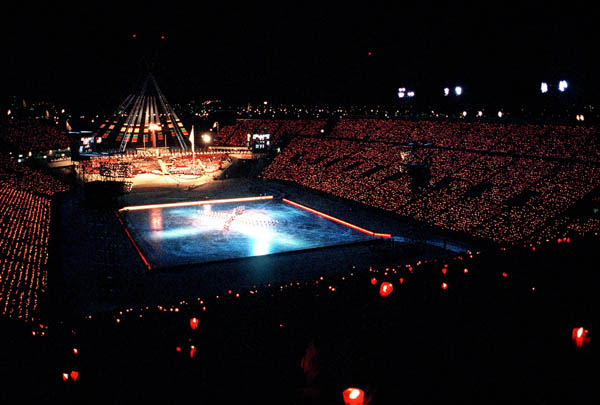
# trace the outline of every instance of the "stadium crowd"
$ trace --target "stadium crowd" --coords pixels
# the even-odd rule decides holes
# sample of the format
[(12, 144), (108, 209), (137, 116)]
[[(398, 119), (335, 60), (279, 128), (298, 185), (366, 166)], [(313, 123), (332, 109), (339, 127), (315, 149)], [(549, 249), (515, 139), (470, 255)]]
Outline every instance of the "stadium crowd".
[(284, 135), (318, 136), (328, 120), (253, 120), (243, 119), (238, 121), (233, 125), (225, 126), (219, 129), (213, 140), (214, 143), (219, 145), (242, 146), (248, 145), (248, 135), (257, 134), (271, 134), (270, 142), (272, 146)]
[(69, 139), (64, 132), (60, 131), (54, 126), (42, 120), (32, 119), (22, 119), (18, 120), (12, 120), (7, 123), (0, 123), (0, 143), (4, 151), (11, 150), (17, 152), (27, 153), (33, 151), (45, 151), (55, 149), (65, 149), (69, 147)]
[(48, 175), (31, 169), (0, 153), (0, 237), (0, 313), (12, 319), (31, 320), (35, 315), (40, 297), (45, 293), (47, 286), (47, 268), (51, 213), (51, 198), (58, 193), (68, 190), (68, 186)]
[[(508, 243), (537, 242), (542, 238), (560, 237), (562, 233), (598, 229), (598, 219), (587, 220), (583, 226), (570, 226), (563, 213), (600, 185), (598, 135), (595, 127), (474, 123), (470, 122), (425, 122), (345, 119), (338, 122), (323, 140), (318, 137), (295, 137), (263, 172), (263, 178), (290, 181), (311, 188), (419, 220), (429, 224), (495, 241)], [(414, 164), (427, 166), (431, 174), (424, 185), (415, 188), (411, 168)]]

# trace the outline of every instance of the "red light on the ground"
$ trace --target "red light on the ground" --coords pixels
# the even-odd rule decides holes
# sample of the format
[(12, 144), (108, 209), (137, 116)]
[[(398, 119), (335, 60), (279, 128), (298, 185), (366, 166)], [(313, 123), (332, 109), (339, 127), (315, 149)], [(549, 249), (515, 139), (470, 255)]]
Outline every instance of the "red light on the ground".
[(573, 328), (572, 333), (572, 339), (576, 347), (580, 349), (586, 345), (590, 342), (591, 338), (589, 335), (589, 331), (583, 328), (584, 327), (580, 327), (578, 328)]
[(384, 298), (391, 294), (393, 290), (393, 286), (392, 283), (388, 282), (383, 282), (380, 287), (379, 294), (382, 298)]
[(364, 401), (364, 391), (360, 389), (356, 388), (347, 388), (343, 393), (343, 397), (345, 405), (363, 405)]
[(197, 328), (198, 324), (198, 319), (195, 317), (194, 317), (190, 319), (190, 326), (192, 330), (195, 330)]
[(448, 288), (448, 284), (445, 282), (443, 282), (441, 286), (442, 289), (445, 290)]
[(370, 282), (372, 285), (376, 285), (377, 284), (377, 280), (374, 276), (373, 278), (371, 278)]
[(71, 371), (70, 376), (73, 381), (76, 381), (78, 379), (79, 373), (78, 371)]

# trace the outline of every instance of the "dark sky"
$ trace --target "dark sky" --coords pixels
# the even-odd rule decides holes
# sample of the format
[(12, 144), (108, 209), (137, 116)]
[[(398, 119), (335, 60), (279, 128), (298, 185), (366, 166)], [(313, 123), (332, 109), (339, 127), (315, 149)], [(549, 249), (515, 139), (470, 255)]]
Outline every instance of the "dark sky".
[(112, 105), (137, 87), (154, 60), (153, 71), (163, 91), (170, 100), (218, 98), (239, 101), (245, 100), (359, 102), (369, 103), (394, 101), (397, 87), (414, 88), (421, 99), (440, 96), (442, 87), (463, 84), (466, 96), (476, 99), (505, 99), (525, 97), (537, 93), (541, 79), (552, 84), (564, 77), (569, 80), (574, 95), (591, 98), (598, 89), (594, 56), (597, 46), (597, 12), (584, 4), (553, 5), (523, 1), (514, 6), (500, 4), (461, 5), (454, 3), (442, 7), (427, 3), (408, 6), (366, 2), (360, 7), (345, 3), (282, 2), (281, 6), (247, 2), (243, 5), (231, 2), (208, 5), (203, 1), (184, 3), (167, 1), (160, 5), (98, 2), (75, 7), (46, 2), (42, 5), (13, 2), (2, 9), (3, 66), (2, 87), (10, 94), (46, 97), (87, 105), (96, 103)]

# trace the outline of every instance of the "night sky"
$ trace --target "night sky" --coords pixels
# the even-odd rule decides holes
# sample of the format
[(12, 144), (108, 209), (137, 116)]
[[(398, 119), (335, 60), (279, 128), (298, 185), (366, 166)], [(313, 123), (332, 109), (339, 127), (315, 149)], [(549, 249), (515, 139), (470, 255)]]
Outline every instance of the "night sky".
[(146, 4), (128, 5), (100, 2), (96, 5), (60, 6), (48, 1), (42, 5), (14, 3), (3, 5), (1, 30), (4, 44), (2, 86), (8, 94), (47, 98), (83, 105), (113, 105), (139, 86), (150, 65), (164, 93), (172, 101), (200, 100), (217, 98), (236, 102), (269, 100), (278, 102), (381, 103), (395, 102), (397, 88), (401, 86), (416, 90), (421, 100), (439, 98), (443, 87), (461, 84), (470, 100), (522, 100), (537, 94), (542, 79), (553, 85), (562, 77), (568, 80), (574, 98), (592, 100), (598, 89), (594, 56), (596, 52), (598, 13), (586, 5), (547, 5), (523, 1), (509, 7), (506, 3), (459, 6), (455, 3), (441, 7), (429, 4), (390, 7), (381, 3), (362, 2), (362, 8), (346, 3), (285, 2), (280, 6), (266, 6), (258, 3), (207, 5), (203, 2), (183, 3), (169, 1), (162, 5)]

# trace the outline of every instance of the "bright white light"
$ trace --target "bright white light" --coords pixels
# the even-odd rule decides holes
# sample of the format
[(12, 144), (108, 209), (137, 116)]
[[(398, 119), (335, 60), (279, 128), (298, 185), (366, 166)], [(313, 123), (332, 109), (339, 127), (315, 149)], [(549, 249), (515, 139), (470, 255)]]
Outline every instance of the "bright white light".
[(408, 93), (407, 91), (407, 96), (410, 97), (414, 97), (415, 93), (414, 91), (409, 91)]
[(463, 117), (466, 117), (467, 115), (467, 111), (463, 111), (462, 114)]
[(448, 96), (450, 92), (450, 89), (448, 88), (444, 88), (444, 96)]
[(461, 86), (456, 86), (454, 90), (454, 91), (456, 95), (456, 96), (460, 96), (462, 94), (462, 90), (463, 91)]
[(497, 114), (499, 118), (502, 118), (503, 114), (503, 112), (502, 111), (498, 111), (498, 114)]
[(482, 117), (483, 116), (483, 112), (482, 111), (478, 111), (477, 115), (478, 117)]
[(202, 134), (202, 141), (205, 143), (210, 143), (212, 139), (211, 135), (206, 133), (204, 134)]
[(542, 82), (540, 87), (541, 93), (547, 93), (548, 91), (548, 84), (546, 82)]
[(406, 88), (402, 87), (400, 88), (398, 88), (398, 97), (400, 98), (404, 98), (406, 94)]
[(559, 83), (559, 91), (564, 92), (568, 86), (568, 84), (566, 80), (561, 80)]

